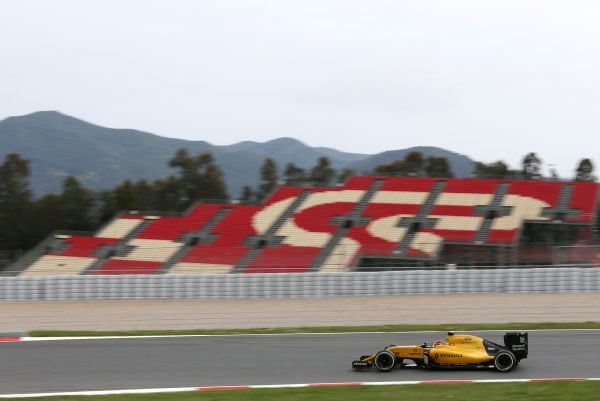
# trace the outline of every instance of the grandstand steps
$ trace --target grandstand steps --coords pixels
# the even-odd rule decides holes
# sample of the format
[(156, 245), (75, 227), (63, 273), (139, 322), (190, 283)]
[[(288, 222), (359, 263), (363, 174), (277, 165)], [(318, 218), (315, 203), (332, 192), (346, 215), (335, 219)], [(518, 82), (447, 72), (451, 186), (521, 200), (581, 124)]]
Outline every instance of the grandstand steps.
[(107, 261), (114, 257), (124, 257), (135, 248), (129, 243), (150, 224), (154, 221), (155, 216), (147, 216), (142, 219), (116, 219), (99, 232), (97, 236), (113, 235), (107, 238), (120, 238), (119, 242), (113, 245), (105, 245), (101, 247), (95, 252), (95, 256), (99, 259), (88, 267), (80, 274), (86, 275), (97, 274), (100, 272)]
[(510, 183), (498, 183), (494, 196), (490, 204), (486, 206), (475, 207), (475, 214), (483, 215), (484, 219), (475, 236), (475, 242), (481, 244), (487, 242), (492, 226), (496, 218), (499, 217), (509, 215), (511, 211), (511, 207), (507, 206), (503, 206), (503, 202), (510, 188)]
[(251, 237), (247, 239), (246, 244), (253, 247), (249, 250), (232, 270), (231, 273), (240, 273), (245, 271), (260, 254), (265, 247), (274, 246), (279, 245), (284, 238), (275, 234), (282, 228), (285, 222), (289, 220), (300, 206), (308, 197), (312, 191), (306, 190), (301, 192), (285, 210), (277, 217), (273, 223), (264, 234)]
[[(203, 225), (201, 229), (195, 232), (187, 233), (183, 233), (177, 241), (183, 244), (156, 272), (158, 274), (164, 274), (169, 273), (172, 268), (177, 265), (186, 254), (197, 244), (204, 244), (212, 242), (215, 239), (216, 235), (211, 233), (214, 228), (232, 209), (228, 207), (222, 207)], [(189, 264), (185, 269), (185, 274), (194, 274), (195, 270), (199, 270), (193, 268), (193, 264)]]
[[(40, 265), (36, 265), (48, 252), (59, 252), (64, 250), (65, 246), (63, 239), (64, 235), (55, 233), (52, 234), (35, 247), (26, 253), (9, 267), (10, 268), (0, 272), (0, 276), (15, 276), (23, 274), (33, 267), (35, 271), (40, 271)], [(42, 266), (46, 266), (45, 262)]]
[[(315, 272), (321, 270), (330, 271), (333, 269), (338, 269), (339, 263), (349, 262), (352, 257), (348, 257), (341, 260), (337, 260), (330, 259), (331, 255), (339, 255), (343, 253), (338, 247), (350, 229), (356, 224), (367, 224), (362, 214), (371, 200), (383, 185), (385, 181), (384, 179), (375, 179), (359, 201), (355, 205), (348, 215), (334, 222), (339, 223), (338, 228), (310, 265), (308, 271)], [(343, 268), (348, 267), (344, 263)], [(349, 241), (345, 241), (347, 246)]]
[(570, 218), (580, 217), (581, 212), (577, 209), (572, 209), (569, 207), (573, 194), (574, 189), (573, 185), (563, 184), (555, 207), (546, 208), (542, 213), (542, 216), (547, 217), (553, 222), (557, 222), (564, 221)]
[(401, 255), (404, 257), (410, 257), (409, 251), (412, 245), (414, 247), (415, 240), (418, 240), (419, 230), (423, 228), (434, 228), (436, 223), (437, 219), (429, 218), (430, 213), (436, 203), (436, 201), (446, 186), (446, 181), (436, 181), (418, 212), (414, 217), (402, 217), (398, 223), (398, 227), (402, 227), (406, 229), (406, 231), (403, 237), (399, 242), (393, 252), (394, 254)]

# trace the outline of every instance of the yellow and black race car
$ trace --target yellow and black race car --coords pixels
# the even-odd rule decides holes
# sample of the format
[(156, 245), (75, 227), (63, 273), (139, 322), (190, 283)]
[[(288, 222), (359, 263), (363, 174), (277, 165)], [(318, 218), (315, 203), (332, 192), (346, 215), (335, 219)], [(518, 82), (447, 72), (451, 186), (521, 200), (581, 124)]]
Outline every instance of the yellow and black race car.
[[(395, 368), (405, 367), (440, 368), (461, 368), (472, 367), (493, 368), (500, 372), (507, 372), (516, 367), (520, 360), (527, 358), (528, 352), (528, 333), (516, 332), (509, 332), (504, 335), (504, 346), (500, 345), (476, 336), (463, 334), (459, 335), (449, 331), (446, 342), (439, 341), (435, 343), (410, 346), (403, 346), (391, 345), (374, 354), (361, 356), (359, 360), (353, 361), (352, 365), (355, 369), (375, 367), (380, 371), (387, 372)], [(410, 360), (414, 364), (408, 364)]]

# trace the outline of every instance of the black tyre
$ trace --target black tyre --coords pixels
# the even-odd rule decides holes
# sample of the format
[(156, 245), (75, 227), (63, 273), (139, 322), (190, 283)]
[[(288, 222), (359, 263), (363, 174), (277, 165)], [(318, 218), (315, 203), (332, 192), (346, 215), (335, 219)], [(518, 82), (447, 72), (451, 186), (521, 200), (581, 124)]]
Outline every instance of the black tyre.
[(396, 358), (392, 351), (384, 350), (377, 353), (374, 360), (374, 364), (377, 369), (382, 372), (386, 372), (390, 371), (395, 367), (396, 363)]
[(512, 352), (508, 351), (500, 351), (496, 356), (494, 360), (494, 366), (497, 371), (502, 372), (507, 372), (515, 368), (517, 364), (517, 361), (515, 356)]

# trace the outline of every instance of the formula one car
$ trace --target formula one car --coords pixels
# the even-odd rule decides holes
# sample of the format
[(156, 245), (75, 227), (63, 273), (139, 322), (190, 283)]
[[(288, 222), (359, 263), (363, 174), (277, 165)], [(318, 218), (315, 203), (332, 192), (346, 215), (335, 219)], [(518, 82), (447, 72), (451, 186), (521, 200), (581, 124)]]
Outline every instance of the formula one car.
[[(528, 352), (528, 333), (514, 332), (509, 332), (504, 335), (504, 346), (492, 342), (472, 335), (456, 335), (452, 332), (448, 332), (446, 342), (438, 341), (431, 345), (425, 343), (421, 345), (407, 346), (390, 345), (375, 354), (361, 356), (359, 360), (352, 361), (353, 369), (370, 368), (374, 365), (379, 371), (386, 372), (390, 371), (394, 368), (408, 367), (427, 368), (465, 368), (469, 367), (482, 368), (493, 368), (500, 372), (507, 372), (516, 367), (520, 360), (527, 358)], [(411, 360), (414, 364), (404, 363)]]

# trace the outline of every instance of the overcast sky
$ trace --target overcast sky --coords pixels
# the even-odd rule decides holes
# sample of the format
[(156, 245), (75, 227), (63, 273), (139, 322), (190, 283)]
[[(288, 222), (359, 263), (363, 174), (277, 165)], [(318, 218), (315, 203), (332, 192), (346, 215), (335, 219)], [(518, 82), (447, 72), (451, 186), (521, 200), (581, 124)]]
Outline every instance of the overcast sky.
[(0, 0), (0, 118), (43, 110), (57, 110), (104, 126), (135, 128), (165, 136), (229, 144), (244, 140), (264, 141), (283, 136), (293, 136), (312, 146), (326, 146), (353, 152), (372, 153), (418, 145), (440, 146), (485, 161), (502, 159), (516, 167), (524, 153), (536, 150), (546, 165), (556, 165), (561, 176), (570, 176), (579, 158), (590, 157), (600, 164), (600, 1), (503, 0), (499, 1), (421, 0), (304, 0), (300, 1), (224, 0)]

